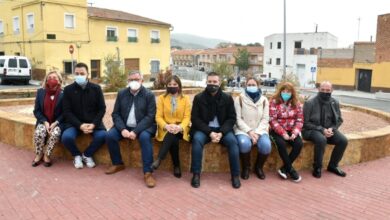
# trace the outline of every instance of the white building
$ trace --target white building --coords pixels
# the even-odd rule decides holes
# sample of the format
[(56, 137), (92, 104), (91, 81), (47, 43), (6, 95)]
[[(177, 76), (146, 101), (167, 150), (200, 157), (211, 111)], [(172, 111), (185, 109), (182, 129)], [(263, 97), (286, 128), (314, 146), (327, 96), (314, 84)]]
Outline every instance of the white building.
[[(317, 61), (317, 50), (323, 48), (337, 48), (337, 37), (327, 32), (313, 32), (311, 33), (290, 33), (286, 34), (286, 72), (297, 74), (301, 87), (308, 87), (311, 81), (316, 81)], [(273, 34), (266, 37), (264, 41), (264, 72), (267, 76), (280, 79), (283, 73), (283, 34)]]

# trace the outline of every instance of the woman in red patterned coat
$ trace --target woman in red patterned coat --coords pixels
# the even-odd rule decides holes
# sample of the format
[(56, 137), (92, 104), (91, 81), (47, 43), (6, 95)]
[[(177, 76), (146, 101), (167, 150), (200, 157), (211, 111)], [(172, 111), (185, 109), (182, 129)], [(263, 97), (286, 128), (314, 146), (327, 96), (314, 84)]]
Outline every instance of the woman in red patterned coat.
[[(280, 85), (277, 91), (272, 98), (270, 102), (269, 114), (270, 118), (270, 124), (271, 130), (270, 134), (274, 141), (278, 149), (279, 154), (284, 164), (278, 171), (279, 175), (284, 179), (288, 179), (288, 175), (295, 183), (301, 181), (301, 177), (293, 167), (292, 165), (294, 161), (299, 155), (303, 145), (302, 139), (300, 134), (303, 124), (303, 112), (302, 105), (299, 101), (296, 91), (292, 83), (286, 82)], [(293, 147), (289, 155), (287, 151), (287, 142)]]

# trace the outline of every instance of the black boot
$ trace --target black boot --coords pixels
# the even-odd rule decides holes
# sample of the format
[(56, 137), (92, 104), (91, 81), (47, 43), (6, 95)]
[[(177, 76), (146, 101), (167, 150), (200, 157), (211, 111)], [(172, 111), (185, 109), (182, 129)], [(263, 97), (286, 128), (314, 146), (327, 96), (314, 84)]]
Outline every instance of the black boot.
[(240, 154), (241, 158), (241, 168), (242, 166), (241, 178), (246, 180), (247, 179), (249, 178), (250, 168), (250, 152), (246, 153), (242, 153)]
[(255, 172), (258, 178), (263, 179), (265, 179), (265, 173), (263, 171), (263, 167), (267, 158), (268, 158), (268, 154), (266, 155), (258, 153), (256, 162), (255, 167)]

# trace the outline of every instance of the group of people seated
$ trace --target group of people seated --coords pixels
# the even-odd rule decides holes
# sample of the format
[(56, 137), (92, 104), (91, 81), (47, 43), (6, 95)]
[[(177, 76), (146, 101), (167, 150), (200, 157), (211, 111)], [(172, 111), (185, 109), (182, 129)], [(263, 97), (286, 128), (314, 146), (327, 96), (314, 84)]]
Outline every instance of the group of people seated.
[[(43, 82), (42, 88), (38, 89), (35, 103), (34, 114), (37, 120), (34, 136), (35, 157), (32, 163), (33, 168), (41, 164), (47, 167), (52, 166), (51, 155), (54, 147), (59, 140), (72, 154), (75, 168), (80, 169), (85, 166), (92, 168), (96, 166), (92, 156), (106, 142), (112, 163), (104, 173), (112, 174), (125, 169), (121, 154), (119, 140), (126, 139), (133, 141), (138, 140), (141, 148), (144, 180), (147, 187), (155, 187), (156, 181), (152, 174), (158, 168), (169, 152), (173, 163), (173, 175), (178, 178), (182, 176), (179, 156), (180, 140), (191, 142), (191, 170), (192, 174), (191, 187), (199, 188), (202, 168), (203, 148), (209, 142), (222, 144), (227, 149), (231, 175), (232, 188), (241, 188), (240, 176), (245, 180), (249, 178), (251, 167), (251, 150), (254, 145), (257, 149), (257, 156), (254, 166), (254, 172), (259, 179), (265, 179), (264, 165), (271, 150), (271, 141), (275, 144), (284, 165), (277, 170), (281, 178), (299, 182), (302, 178), (294, 168), (293, 163), (300, 153), (303, 145), (302, 137), (314, 143), (313, 177), (321, 178), (324, 151), (327, 144), (335, 144), (327, 170), (339, 176), (345, 177), (346, 173), (340, 169), (338, 165), (349, 141), (339, 130), (342, 120), (339, 104), (331, 95), (333, 85), (329, 82), (320, 83), (319, 94), (302, 104), (293, 85), (288, 82), (282, 83), (269, 101), (262, 93), (259, 82), (255, 78), (247, 77), (245, 87), (241, 94), (234, 98), (221, 90), (221, 77), (215, 72), (208, 73), (205, 90), (196, 95), (191, 103), (189, 96), (183, 94), (180, 77), (173, 75), (166, 80), (166, 92), (156, 99), (154, 94), (143, 86), (143, 75), (139, 72), (131, 72), (128, 76), (128, 86), (118, 92), (112, 115), (113, 126), (107, 131), (102, 119), (107, 109), (101, 87), (88, 80), (89, 74), (87, 65), (79, 62), (74, 69), (74, 82), (63, 89), (61, 75), (55, 71), (49, 72)], [(85, 151), (81, 153), (75, 138), (81, 134), (91, 134), (92, 139)], [(153, 138), (162, 143), (157, 158), (153, 159)], [(288, 153), (287, 144), (293, 148)]]

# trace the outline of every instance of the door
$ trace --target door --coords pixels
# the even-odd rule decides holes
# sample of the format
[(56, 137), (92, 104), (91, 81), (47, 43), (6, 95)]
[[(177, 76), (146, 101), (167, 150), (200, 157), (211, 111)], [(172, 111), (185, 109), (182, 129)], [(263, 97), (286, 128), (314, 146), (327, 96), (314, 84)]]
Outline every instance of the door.
[(18, 61), (17, 58), (9, 58), (8, 61), (7, 75), (11, 75), (14, 76), (19, 75)]
[(125, 73), (127, 74), (132, 71), (139, 71), (139, 58), (127, 58), (129, 59), (125, 59)]
[(371, 92), (371, 86), (372, 70), (368, 70), (360, 69), (358, 71), (358, 90), (361, 91), (367, 92)]
[(297, 74), (299, 81), (301, 87), (305, 87), (306, 77), (305, 78), (306, 65), (304, 64), (297, 64)]
[(101, 77), (100, 68), (100, 60), (91, 60), (91, 77), (92, 79), (99, 78)]
[(19, 75), (24, 76), (28, 76), (30, 75), (30, 71), (29, 64), (27, 59), (20, 58), (19, 60), (18, 58), (19, 62)]

